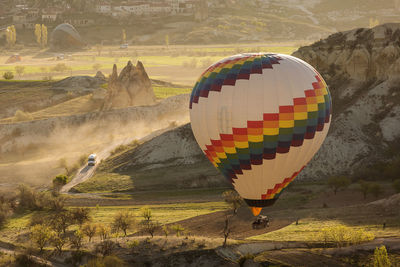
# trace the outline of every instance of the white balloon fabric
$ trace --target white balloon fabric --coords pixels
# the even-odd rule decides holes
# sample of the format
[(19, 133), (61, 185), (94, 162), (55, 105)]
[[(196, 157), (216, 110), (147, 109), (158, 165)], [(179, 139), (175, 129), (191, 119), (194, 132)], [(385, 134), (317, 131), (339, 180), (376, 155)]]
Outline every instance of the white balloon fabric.
[(210, 66), (200, 77), (193, 89), (190, 100), (190, 116), (193, 133), (199, 145), (213, 165), (232, 183), (235, 189), (253, 209), (254, 215), (258, 215), (262, 207), (272, 205), (286, 186), (297, 176), (318, 150), (326, 137), (331, 122), (331, 98), (327, 85), (321, 76), (312, 66), (295, 57), (281, 54), (259, 53), (241, 54), (226, 58)]

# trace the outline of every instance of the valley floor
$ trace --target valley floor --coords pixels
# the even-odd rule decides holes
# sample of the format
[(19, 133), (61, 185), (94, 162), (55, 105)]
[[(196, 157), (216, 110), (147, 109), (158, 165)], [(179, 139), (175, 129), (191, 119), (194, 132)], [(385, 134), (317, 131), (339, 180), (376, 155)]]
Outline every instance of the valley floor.
[[(137, 226), (128, 231), (127, 237), (113, 234), (112, 239), (117, 245), (112, 252), (131, 266), (226, 266), (236, 266), (246, 263), (279, 266), (323, 266), (371, 266), (374, 248), (385, 245), (393, 267), (400, 263), (400, 214), (399, 209), (400, 195), (392, 192), (388, 184), (382, 184), (384, 192), (379, 199), (369, 195), (365, 200), (361, 193), (351, 187), (335, 194), (323, 184), (299, 181), (288, 189), (274, 207), (263, 209), (263, 213), (271, 218), (269, 228), (252, 229), (253, 216), (247, 206), (242, 206), (235, 215), (220, 195), (227, 188), (181, 190), (174, 193), (170, 191), (121, 193), (90, 193), (70, 194), (67, 201), (68, 208), (89, 207), (92, 221), (110, 226), (115, 215), (122, 211), (130, 211), (139, 222), (141, 208), (145, 206), (152, 210), (153, 218), (170, 229), (168, 237), (159, 227), (152, 237)], [(29, 221), (42, 212), (29, 212), (14, 216), (0, 233), (2, 257), (16, 251), (22, 253), (29, 242)], [(353, 244), (349, 242), (338, 246), (335, 242), (324, 240), (324, 230), (336, 227), (346, 227), (347, 231), (362, 231), (374, 235), (372, 240)], [(73, 249), (66, 247), (62, 255), (55, 255), (49, 246), (42, 256), (53, 266), (70, 266), (63, 261), (71, 256)], [(95, 247), (101, 243), (100, 237), (96, 237), (90, 243), (85, 239), (83, 248), (85, 261), (94, 255)], [(222, 246), (225, 220), (228, 216), (230, 232), (226, 248)], [(180, 225), (185, 231), (178, 237), (172, 229), (176, 225)]]

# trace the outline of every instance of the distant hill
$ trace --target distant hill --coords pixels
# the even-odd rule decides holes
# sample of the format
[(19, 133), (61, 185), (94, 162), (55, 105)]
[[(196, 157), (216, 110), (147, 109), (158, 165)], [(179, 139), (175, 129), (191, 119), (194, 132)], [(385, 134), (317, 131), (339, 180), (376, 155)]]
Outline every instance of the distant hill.
[[(120, 45), (122, 27), (126, 30), (128, 43), (137, 45), (146, 44), (155, 44), (164, 45), (168, 34), (170, 44), (213, 44), (290, 42), (306, 43), (318, 40), (338, 31), (348, 30), (354, 28), (367, 27), (390, 22), (399, 22), (400, 5), (398, 0), (307, 0), (248, 0), (244, 1), (232, 0), (208, 0), (208, 9), (205, 16), (200, 20), (193, 15), (172, 15), (165, 17), (134, 16), (122, 17), (111, 17), (93, 13), (86, 16), (95, 22), (90, 26), (74, 25), (85, 41), (90, 45), (94, 45), (102, 43), (106, 45)], [(18, 38), (26, 42), (35, 42), (31, 29), (20, 30)], [(49, 25), (49, 30), (53, 30), (56, 25)]]
[[(169, 35), (169, 44), (202, 44), (233, 43), (266, 42), (311, 41), (318, 40), (338, 31), (348, 30), (354, 28), (375, 26), (380, 23), (399, 22), (400, 7), (397, 0), (381, 0), (377, 1), (369, 0), (362, 1), (356, 0), (255, 0), (244, 1), (230, 0), (224, 1), (210, 0), (208, 10), (208, 17), (200, 21), (194, 19), (194, 16), (177, 16), (144, 18), (134, 17), (125, 19), (124, 24), (133, 26), (126, 28), (129, 43), (138, 44), (165, 44), (165, 36)], [(119, 42), (121, 26), (105, 25), (101, 27), (97, 26), (79, 29), (80, 33), (90, 42), (95, 44), (102, 40), (109, 42)], [(100, 36), (99, 31), (103, 32)]]

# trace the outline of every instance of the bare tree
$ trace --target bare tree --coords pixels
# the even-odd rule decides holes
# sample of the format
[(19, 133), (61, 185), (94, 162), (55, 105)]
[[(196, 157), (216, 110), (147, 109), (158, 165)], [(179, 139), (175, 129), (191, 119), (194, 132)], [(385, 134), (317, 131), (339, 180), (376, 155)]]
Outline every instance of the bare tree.
[(56, 213), (52, 219), (52, 224), (53, 228), (57, 233), (61, 233), (65, 234), (68, 227), (73, 224), (74, 219), (73, 218), (73, 217), (69, 211), (64, 211), (62, 212)]
[(153, 239), (153, 237), (155, 232), (160, 226), (159, 222), (155, 221), (142, 221), (141, 226), (142, 224), (142, 229), (146, 232), (150, 234)]
[(89, 239), (88, 243), (89, 242), (90, 243), (92, 238), (93, 238), (97, 231), (97, 225), (95, 224), (87, 223), (82, 227), (82, 231)]
[(66, 240), (65, 236), (60, 233), (54, 233), (52, 236), (50, 241), (53, 246), (54, 246), (57, 253), (60, 254), (61, 254), (63, 248), (66, 243), (67, 239)]
[(76, 230), (78, 231), (75, 231), (74, 235), (69, 238), (72, 247), (76, 249), (77, 251), (81, 251), (80, 250), (82, 246), (83, 240), (83, 234), (80, 230)]
[(25, 71), (25, 66), (15, 66), (15, 71), (18, 75), (20, 79), (21, 79), (21, 78), (23, 75)]
[(98, 230), (97, 232), (99, 235), (102, 241), (107, 240), (109, 236), (111, 231), (110, 229), (111, 228), (102, 224), (99, 224), (98, 226)]
[(175, 231), (177, 237), (179, 237), (182, 232), (185, 231), (184, 227), (178, 224), (174, 225), (170, 228)]
[(328, 179), (328, 183), (327, 181), (329, 187), (333, 188), (335, 196), (337, 193), (337, 192), (340, 188), (344, 188), (348, 187), (351, 183), (351, 180), (348, 178), (344, 176), (333, 176)]
[(232, 207), (234, 215), (235, 214), (236, 214), (239, 207), (242, 205), (243, 201), (239, 194), (235, 191), (233, 190), (224, 191), (222, 195), (225, 201), (226, 202)]
[(51, 238), (52, 234), (50, 228), (44, 225), (38, 225), (40, 224), (33, 226), (31, 230), (31, 239), (38, 247), (40, 251), (41, 252), (42, 252), (44, 247), (48, 242)]
[(145, 221), (151, 221), (151, 220), (153, 216), (152, 217), (152, 212), (150, 208), (148, 207), (142, 207), (141, 210), (141, 214)]
[(228, 237), (231, 232), (231, 229), (229, 223), (229, 218), (227, 214), (225, 218), (225, 223), (223, 231), (224, 238), (223, 247), (225, 247), (227, 242)]
[(131, 227), (132, 227), (134, 223), (134, 219), (132, 215), (129, 211), (124, 211), (126, 212), (121, 212), (117, 214), (116, 215), (113, 220), (113, 224), (112, 225), (113, 229), (117, 232), (121, 230), (122, 231), (123, 231), (125, 237), (127, 234), (127, 230)]
[(79, 207), (81, 208), (76, 208), (71, 211), (71, 214), (73, 218), (80, 226), (84, 223), (88, 221), (90, 221), (91, 217), (90, 216), (90, 210), (89, 208)]

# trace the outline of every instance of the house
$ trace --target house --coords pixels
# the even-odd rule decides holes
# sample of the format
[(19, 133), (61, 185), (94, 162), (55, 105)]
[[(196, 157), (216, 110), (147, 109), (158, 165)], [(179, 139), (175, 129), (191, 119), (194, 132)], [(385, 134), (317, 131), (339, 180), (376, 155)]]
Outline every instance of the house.
[(95, 24), (95, 23), (94, 19), (86, 18), (82, 17), (84, 18), (69, 18), (63, 19), (63, 23), (67, 23), (78, 27), (90, 26)]
[(55, 22), (57, 19), (58, 13), (54, 12), (50, 12), (48, 13), (42, 13), (41, 20), (42, 18), (42, 22), (46, 22), (48, 23)]
[(109, 15), (112, 13), (112, 9), (111, 4), (107, 4), (105, 2), (104, 4), (100, 4), (96, 5), (95, 11), (97, 12), (95, 13), (99, 13)]
[(163, 3), (159, 2), (157, 3), (150, 3), (150, 14), (164, 14), (171, 13), (172, 9), (170, 5), (166, 3)]

